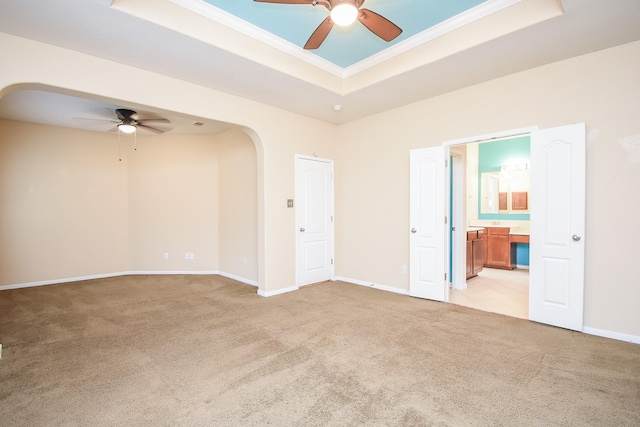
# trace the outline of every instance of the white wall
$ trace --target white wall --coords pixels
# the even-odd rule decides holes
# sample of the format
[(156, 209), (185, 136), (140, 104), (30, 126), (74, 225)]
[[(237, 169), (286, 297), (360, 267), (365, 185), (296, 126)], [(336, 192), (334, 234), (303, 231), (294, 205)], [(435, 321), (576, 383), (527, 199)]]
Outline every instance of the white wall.
[(337, 211), (336, 238), (337, 255), (336, 275), (408, 290), (408, 275), (402, 274), (401, 265), (408, 264), (408, 211), (409, 149), (439, 145), (445, 141), (536, 125), (545, 128), (586, 121), (589, 134), (587, 153), (587, 204), (585, 310), (585, 326), (593, 328), (640, 336), (640, 312), (637, 308), (640, 292), (637, 282), (638, 274), (633, 259), (640, 233), (635, 216), (640, 206), (640, 193), (634, 187), (640, 180), (640, 70), (640, 43), (633, 43), (508, 76), (343, 125), (338, 130), (336, 174)]

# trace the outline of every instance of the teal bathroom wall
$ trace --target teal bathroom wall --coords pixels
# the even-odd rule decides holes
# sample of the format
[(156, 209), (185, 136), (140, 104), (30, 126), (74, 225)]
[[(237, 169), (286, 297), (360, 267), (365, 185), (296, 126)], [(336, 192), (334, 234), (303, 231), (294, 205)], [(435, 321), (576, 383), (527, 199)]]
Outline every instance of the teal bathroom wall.
[[(507, 164), (511, 158), (530, 160), (530, 135), (525, 135), (496, 141), (484, 142), (479, 144), (478, 153), (478, 160), (479, 164), (478, 171), (478, 195), (480, 191), (481, 174), (485, 172), (493, 172), (500, 171), (502, 165)], [(484, 214), (480, 213), (480, 198), (478, 198), (478, 215), (479, 219), (488, 220), (530, 220), (530, 214)], [(529, 244), (516, 244), (516, 264), (522, 266), (529, 266)]]
[[(530, 160), (530, 135), (522, 136), (487, 142), (483, 142), (479, 144), (478, 155), (478, 194), (481, 194), (481, 177), (483, 172), (496, 172), (501, 170), (501, 166), (508, 163), (509, 160), (513, 158)], [(530, 220), (530, 214), (486, 214), (480, 213), (480, 197), (478, 197), (478, 218), (484, 220)]]

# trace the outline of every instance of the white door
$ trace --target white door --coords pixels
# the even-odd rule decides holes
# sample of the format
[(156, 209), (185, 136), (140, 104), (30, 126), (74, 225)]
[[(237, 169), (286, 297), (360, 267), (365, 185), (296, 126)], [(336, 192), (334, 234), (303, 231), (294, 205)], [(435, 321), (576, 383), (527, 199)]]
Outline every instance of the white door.
[(329, 160), (296, 156), (295, 200), (296, 232), (296, 285), (299, 286), (333, 279), (333, 162)]
[(585, 123), (532, 132), (531, 138), (531, 212), (529, 316), (531, 320), (564, 328), (581, 331), (583, 323), (585, 200)]
[(445, 271), (445, 231), (447, 226), (445, 222), (446, 213), (445, 186), (445, 150), (443, 146), (414, 150), (410, 151), (410, 257), (409, 292), (411, 296), (443, 301), (446, 299)]

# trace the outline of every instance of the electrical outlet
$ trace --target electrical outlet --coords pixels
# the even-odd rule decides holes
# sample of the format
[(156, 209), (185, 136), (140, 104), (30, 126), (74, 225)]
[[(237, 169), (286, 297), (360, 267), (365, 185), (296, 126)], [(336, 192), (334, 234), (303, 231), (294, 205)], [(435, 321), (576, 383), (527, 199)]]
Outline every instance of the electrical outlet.
[(195, 258), (194, 253), (190, 253), (189, 255), (189, 259), (192, 260), (196, 259)]
[(189, 252), (186, 252), (184, 258), (185, 260), (189, 260), (190, 259), (190, 255)]
[(406, 265), (402, 265), (401, 271), (402, 269), (402, 274), (407, 274), (408, 272), (408, 266)]
[(164, 260), (168, 260), (169, 258), (169, 253), (164, 253), (163, 258), (164, 256)]
[(248, 259), (245, 257), (243, 260), (243, 265), (246, 266), (248, 265)]

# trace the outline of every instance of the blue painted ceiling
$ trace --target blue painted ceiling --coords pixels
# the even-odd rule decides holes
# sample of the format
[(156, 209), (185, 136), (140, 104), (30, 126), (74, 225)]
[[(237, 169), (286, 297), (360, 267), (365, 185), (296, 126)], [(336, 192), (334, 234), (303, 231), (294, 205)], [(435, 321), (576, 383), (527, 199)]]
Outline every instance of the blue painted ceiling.
[[(310, 51), (339, 67), (346, 68), (451, 18), (487, 1), (485, 0), (367, 0), (362, 6), (385, 17), (400, 27), (404, 32), (392, 42), (385, 42), (372, 33), (358, 21), (347, 27), (335, 26), (320, 48)], [(328, 15), (329, 11), (323, 6), (258, 3), (251, 0), (202, 0), (207, 3), (269, 32), (302, 48), (315, 29)]]

